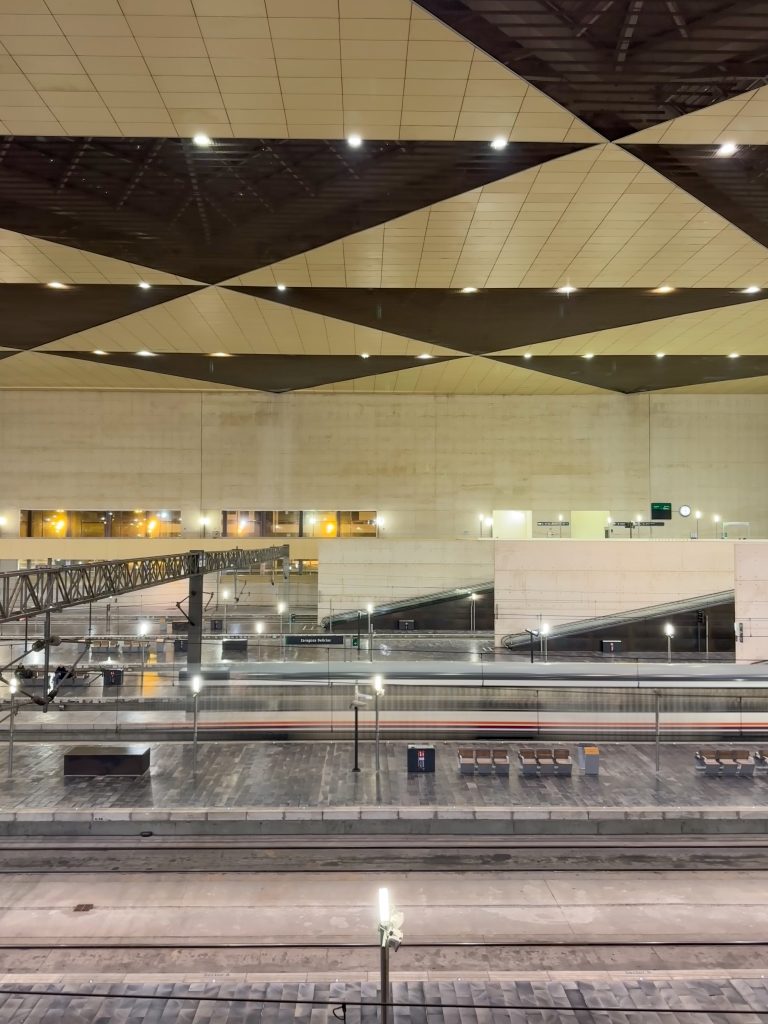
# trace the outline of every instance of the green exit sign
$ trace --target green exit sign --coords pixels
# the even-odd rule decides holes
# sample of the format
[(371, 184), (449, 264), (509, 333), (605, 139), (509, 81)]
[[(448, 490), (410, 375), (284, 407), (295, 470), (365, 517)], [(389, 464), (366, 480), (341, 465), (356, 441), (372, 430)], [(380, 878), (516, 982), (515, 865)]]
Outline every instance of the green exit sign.
[(672, 505), (668, 502), (655, 502), (651, 504), (651, 519), (668, 520), (672, 519)]

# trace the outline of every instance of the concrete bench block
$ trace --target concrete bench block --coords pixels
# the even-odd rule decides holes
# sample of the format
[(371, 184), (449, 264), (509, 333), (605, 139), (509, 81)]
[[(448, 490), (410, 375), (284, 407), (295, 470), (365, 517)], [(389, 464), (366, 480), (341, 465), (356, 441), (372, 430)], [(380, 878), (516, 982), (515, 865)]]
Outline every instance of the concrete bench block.
[(250, 809), (246, 810), (246, 820), (253, 821), (280, 821), (284, 820), (285, 812), (283, 808), (258, 808), (256, 809)]
[(360, 820), (360, 808), (328, 808), (323, 810), (322, 815), (323, 820)]

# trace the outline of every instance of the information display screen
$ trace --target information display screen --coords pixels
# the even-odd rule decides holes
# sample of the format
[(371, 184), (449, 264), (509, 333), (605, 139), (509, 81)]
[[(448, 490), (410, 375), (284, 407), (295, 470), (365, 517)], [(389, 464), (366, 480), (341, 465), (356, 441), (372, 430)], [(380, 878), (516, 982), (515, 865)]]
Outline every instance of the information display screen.
[(651, 504), (651, 519), (668, 520), (672, 519), (672, 505), (668, 502), (655, 502)]

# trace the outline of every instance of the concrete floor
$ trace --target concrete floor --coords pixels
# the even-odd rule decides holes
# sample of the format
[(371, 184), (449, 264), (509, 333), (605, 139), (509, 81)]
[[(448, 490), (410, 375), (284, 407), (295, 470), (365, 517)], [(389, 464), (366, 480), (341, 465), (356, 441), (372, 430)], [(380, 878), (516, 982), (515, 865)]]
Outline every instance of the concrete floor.
[[(393, 902), (404, 912), (406, 943), (542, 941), (591, 942), (697, 940), (707, 942), (768, 939), (768, 874), (761, 872), (648, 872), (491, 873), (397, 874), (337, 873), (173, 874), (5, 875), (0, 890), (0, 935), (4, 944), (33, 943), (45, 945), (94, 940), (106, 945), (132, 942), (185, 944), (230, 941), (262, 943), (374, 943), (376, 932), (376, 903), (378, 886), (388, 885)], [(79, 904), (93, 904), (86, 912), (73, 910)]]

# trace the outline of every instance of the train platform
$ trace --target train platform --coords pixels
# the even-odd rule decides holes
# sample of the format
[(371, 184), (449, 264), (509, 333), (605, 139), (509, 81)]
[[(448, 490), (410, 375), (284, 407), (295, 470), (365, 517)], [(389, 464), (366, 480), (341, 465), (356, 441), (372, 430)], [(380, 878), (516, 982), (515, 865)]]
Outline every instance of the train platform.
[(160, 831), (200, 833), (228, 830), (239, 833), (280, 831), (353, 832), (554, 832), (601, 833), (618, 831), (661, 832), (768, 832), (768, 773), (748, 778), (707, 778), (695, 769), (695, 744), (663, 743), (660, 749), (660, 772), (656, 774), (654, 743), (611, 743), (600, 746), (600, 775), (590, 777), (575, 767), (570, 777), (525, 778), (518, 772), (517, 744), (503, 744), (512, 756), (510, 775), (461, 775), (457, 763), (458, 742), (437, 743), (435, 774), (408, 774), (405, 741), (382, 742), (379, 773), (374, 768), (374, 743), (361, 744), (359, 773), (353, 773), (353, 748), (351, 742), (260, 742), (198, 742), (195, 770), (193, 743), (151, 743), (151, 768), (143, 777), (63, 777), (63, 757), (70, 744), (16, 743), (13, 779), (0, 778), (0, 834), (28, 834), (74, 823), (111, 832), (130, 831), (138, 823), (154, 822)]

